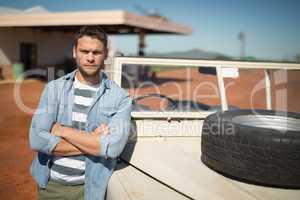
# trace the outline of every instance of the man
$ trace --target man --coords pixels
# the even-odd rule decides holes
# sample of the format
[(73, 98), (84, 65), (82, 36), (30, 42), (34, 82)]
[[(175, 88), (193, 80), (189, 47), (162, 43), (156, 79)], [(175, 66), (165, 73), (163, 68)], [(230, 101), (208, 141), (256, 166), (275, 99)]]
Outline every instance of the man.
[(38, 153), (31, 164), (31, 173), (38, 185), (38, 193), (39, 199), (104, 199), (106, 188), (110, 177), (116, 164), (116, 158), (122, 151), (127, 141), (130, 127), (130, 122), (131, 100), (128, 96), (128, 93), (107, 78), (106, 74), (101, 72), (104, 68), (104, 61), (107, 57), (108, 52), (107, 45), (107, 35), (97, 26), (87, 26), (80, 29), (75, 38), (73, 53), (77, 66), (76, 70), (56, 80), (49, 82), (46, 86), (41, 97), (39, 105), (33, 117), (30, 132), (30, 147)]

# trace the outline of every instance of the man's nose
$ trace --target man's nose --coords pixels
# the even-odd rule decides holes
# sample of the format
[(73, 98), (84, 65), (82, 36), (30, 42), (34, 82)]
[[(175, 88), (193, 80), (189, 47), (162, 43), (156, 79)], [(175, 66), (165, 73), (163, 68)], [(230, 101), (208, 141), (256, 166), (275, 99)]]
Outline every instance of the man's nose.
[(95, 57), (93, 53), (91, 52), (89, 52), (87, 56), (87, 60), (90, 62), (94, 62), (95, 61)]

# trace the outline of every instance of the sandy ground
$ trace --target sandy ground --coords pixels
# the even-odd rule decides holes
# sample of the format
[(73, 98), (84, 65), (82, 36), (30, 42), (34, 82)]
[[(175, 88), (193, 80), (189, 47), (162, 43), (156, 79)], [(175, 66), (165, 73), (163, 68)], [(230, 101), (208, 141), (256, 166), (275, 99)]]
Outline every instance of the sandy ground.
[[(36, 199), (36, 186), (29, 173), (29, 167), (34, 154), (29, 147), (28, 138), (28, 134), (32, 113), (25, 112), (24, 109), (20, 109), (20, 101), (17, 101), (13, 93), (15, 85), (12, 83), (4, 83), (0, 85), (0, 96), (1, 94), (0, 104), (1, 111), (0, 118), (0, 140), (1, 142), (0, 155), (1, 162), (0, 167), (0, 199)], [(212, 87), (217, 83), (216, 77), (211, 75), (206, 75), (200, 74), (195, 70), (190, 71), (190, 76), (186, 76), (187, 71), (181, 70), (176, 70), (172, 71), (165, 71), (158, 74), (158, 78), (156, 82), (160, 82), (158, 88), (161, 93), (170, 95), (175, 98), (180, 99), (193, 99), (211, 105), (217, 105), (221, 102)], [(240, 77), (236, 79), (226, 79), (225, 84), (227, 86), (227, 96), (229, 104), (237, 106), (241, 108), (250, 108), (251, 104), (250, 97), (253, 96), (253, 104), (254, 108), (265, 108), (265, 91), (262, 89), (252, 95), (251, 94), (259, 81), (263, 81), (263, 72), (258, 70), (246, 70), (240, 72)], [(285, 109), (300, 112), (300, 105), (299, 101), (300, 93), (300, 72), (293, 71), (287, 74), (288, 82), (282, 81), (285, 79), (283, 73), (276, 73), (277, 79), (272, 79), (273, 91), (273, 106), (280, 110)], [(30, 110), (36, 108), (40, 95), (45, 83), (37, 81), (30, 81), (22, 84), (19, 91), (21, 102)], [(130, 91), (131, 95), (138, 96), (147, 93), (157, 91), (152, 87), (143, 87), (137, 91), (132, 89)], [(156, 100), (149, 99), (149, 102), (143, 102), (147, 105), (154, 108), (158, 106), (160, 102), (155, 102)], [(172, 84), (161, 81), (168, 79), (176, 79), (179, 84)], [(204, 83), (199, 88), (200, 83)], [(191, 80), (187, 83), (186, 79)]]

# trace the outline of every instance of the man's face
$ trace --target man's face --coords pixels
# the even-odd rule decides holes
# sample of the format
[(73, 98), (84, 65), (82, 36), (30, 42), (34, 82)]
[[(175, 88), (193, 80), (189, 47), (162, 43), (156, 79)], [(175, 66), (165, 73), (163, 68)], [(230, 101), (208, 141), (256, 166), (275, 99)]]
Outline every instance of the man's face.
[(104, 47), (102, 42), (95, 38), (93, 38), (88, 36), (84, 36), (80, 38), (79, 37), (77, 47), (73, 49), (73, 56), (75, 59), (80, 72), (85, 76), (93, 76), (98, 75), (100, 70), (104, 68), (104, 61), (107, 57), (107, 49)]

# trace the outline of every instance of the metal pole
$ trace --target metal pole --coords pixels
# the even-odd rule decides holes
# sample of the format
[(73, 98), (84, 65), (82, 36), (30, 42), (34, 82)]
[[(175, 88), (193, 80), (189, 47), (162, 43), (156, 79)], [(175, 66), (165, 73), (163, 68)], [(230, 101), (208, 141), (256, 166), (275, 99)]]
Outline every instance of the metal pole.
[(112, 73), (111, 71), (112, 76), (112, 80), (119, 86), (121, 87), (122, 71), (122, 62), (120, 62), (120, 58), (116, 57), (114, 57), (112, 68)]
[(141, 29), (139, 32), (139, 36), (138, 34), (139, 38), (138, 54), (139, 56), (143, 56), (145, 55), (144, 50), (145, 46), (146, 48), (145, 37), (146, 35), (145, 30)]
[(265, 76), (265, 81), (266, 97), (266, 106), (267, 110), (271, 110), (272, 108), (272, 101), (271, 90), (270, 75), (270, 71), (267, 69), (264, 70)]
[[(138, 37), (139, 35), (139, 42), (138, 51), (138, 55), (141, 57), (145, 56), (145, 54), (144, 50), (146, 46), (145, 41), (145, 37), (146, 35), (145, 30), (141, 29), (140, 29), (139, 33)], [(144, 66), (142, 65), (138, 67), (138, 81), (142, 81), (148, 78), (148, 74), (149, 68), (148, 66)]]
[(221, 99), (222, 111), (224, 111), (228, 110), (228, 106), (227, 102), (225, 89), (224, 82), (222, 74), (222, 68), (218, 66), (216, 68), (218, 82), (218, 86)]

